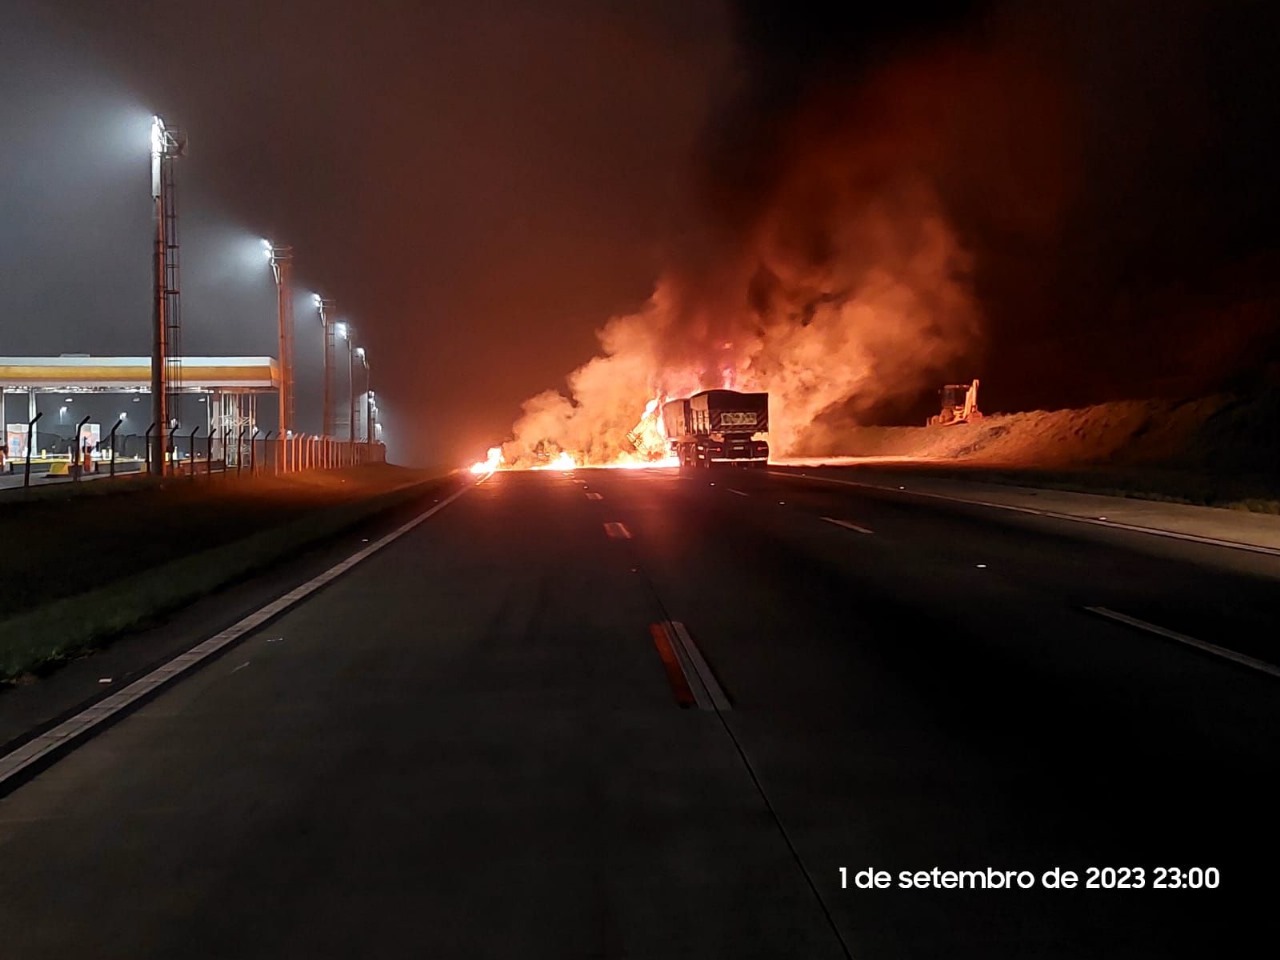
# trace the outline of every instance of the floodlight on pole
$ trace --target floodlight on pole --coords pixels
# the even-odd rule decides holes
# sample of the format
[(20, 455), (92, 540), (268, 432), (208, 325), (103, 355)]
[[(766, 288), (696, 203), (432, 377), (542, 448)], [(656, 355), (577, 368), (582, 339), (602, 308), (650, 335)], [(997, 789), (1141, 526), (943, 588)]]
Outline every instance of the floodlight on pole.
[(153, 340), (151, 389), (154, 421), (158, 432), (156, 442), (152, 447), (150, 468), (155, 476), (163, 476), (166, 470), (166, 436), (175, 417), (177, 392), (180, 387), (181, 369), (176, 192), (173, 173), (173, 161), (185, 153), (186, 139), (178, 130), (168, 127), (160, 116), (153, 116), (150, 141), (151, 151), (152, 194), (154, 213), (153, 289)]
[(292, 247), (273, 243), (263, 238), (261, 244), (266, 258), (271, 265), (277, 289), (277, 309), (280, 379), (278, 394), (278, 413), (280, 433), (284, 434), (293, 427), (294, 410), (293, 327), (291, 276)]
[(364, 406), (363, 426), (364, 440), (367, 443), (371, 442), (372, 431), (370, 427), (372, 406), (372, 391), (370, 387), (370, 366), (366, 352), (363, 347), (358, 347), (355, 354), (360, 360), (364, 370), (364, 389), (362, 395)]

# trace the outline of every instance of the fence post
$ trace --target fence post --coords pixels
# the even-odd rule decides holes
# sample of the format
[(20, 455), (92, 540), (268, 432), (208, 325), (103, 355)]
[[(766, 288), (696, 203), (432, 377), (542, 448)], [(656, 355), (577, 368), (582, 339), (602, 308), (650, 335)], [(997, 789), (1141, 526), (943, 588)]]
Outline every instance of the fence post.
[(29, 488), (30, 472), (30, 466), (32, 446), (32, 435), (35, 425), (42, 417), (44, 413), (37, 413), (35, 417), (29, 421), (26, 437), (26, 457), (24, 475), (24, 489)]
[(152, 460), (150, 448), (151, 446), (151, 434), (157, 424), (154, 421), (148, 428), (144, 435), (144, 452), (146, 459), (148, 473), (152, 473)]
[(71, 466), (72, 466), (71, 472), (73, 481), (79, 481), (83, 470), (82, 447), (81, 441), (83, 428), (86, 423), (91, 419), (91, 415), (86, 415), (78, 425), (71, 452), (72, 460)]
[(109, 433), (110, 451), (110, 457), (109, 476), (115, 477), (116, 457), (116, 432), (124, 421), (118, 419)]
[(214, 435), (218, 434), (218, 428), (214, 428), (206, 439), (206, 475), (211, 479), (212, 471), (212, 448)]
[(196, 477), (196, 461), (194, 447), (194, 439), (200, 428), (198, 424), (191, 432), (189, 436), (189, 449), (190, 473), (193, 479)]

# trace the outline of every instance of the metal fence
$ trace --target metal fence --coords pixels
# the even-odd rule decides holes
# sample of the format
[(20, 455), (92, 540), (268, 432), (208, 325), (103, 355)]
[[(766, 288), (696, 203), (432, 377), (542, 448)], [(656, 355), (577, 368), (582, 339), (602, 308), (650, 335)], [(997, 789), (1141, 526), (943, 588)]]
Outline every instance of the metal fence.
[[(236, 434), (220, 436), (217, 428), (203, 437), (199, 426), (187, 433), (176, 432), (169, 434), (164, 462), (166, 475), (180, 477), (205, 477), (234, 475), (239, 477), (276, 476), (307, 471), (338, 469), (386, 461), (385, 445), (378, 442), (354, 441), (309, 434), (278, 435), (245, 427)], [(53, 454), (43, 454), (34, 461), (29, 446), (21, 465), (24, 474), (23, 487), (30, 486), (31, 466), (45, 467), (45, 476), (64, 476), (78, 481), (88, 474), (150, 474), (155, 423), (143, 434), (118, 435), (119, 422), (97, 446), (86, 446), (80, 438), (54, 436)], [(34, 427), (39, 415), (27, 427)], [(10, 462), (11, 471), (19, 464)]]

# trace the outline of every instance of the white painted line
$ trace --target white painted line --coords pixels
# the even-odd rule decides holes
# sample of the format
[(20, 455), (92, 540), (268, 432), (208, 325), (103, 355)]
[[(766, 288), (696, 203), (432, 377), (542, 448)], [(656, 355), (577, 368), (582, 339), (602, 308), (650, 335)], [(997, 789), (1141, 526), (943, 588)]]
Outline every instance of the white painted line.
[(750, 495), (746, 493), (732, 488), (724, 488), (729, 492), (735, 494), (739, 496), (746, 497)]
[[(682, 661), (682, 666), (686, 659), (692, 667), (692, 676), (687, 668), (686, 675), (692, 681), (696, 678), (696, 682), (691, 682), (695, 697), (702, 709), (712, 709), (723, 712), (732, 709), (728, 699), (683, 623), (671, 621), (673, 645)], [(711, 705), (707, 707), (699, 696), (699, 688), (705, 692), (705, 698)]]
[(715, 706), (688, 653), (674, 630), (674, 623), (668, 622), (663, 625), (664, 632), (677, 659), (681, 671), (699, 709), (705, 711), (715, 711)]
[(860, 526), (851, 522), (831, 517), (823, 517), (820, 519), (835, 525), (864, 534), (873, 534), (873, 531), (865, 527)]
[(0, 786), (52, 752), (81, 737), (108, 719), (236, 641), (269, 619), (285, 611), (343, 574), (362, 561), (410, 531), (490, 476), (486, 475), (474, 484), (467, 485), (434, 506), (330, 569), (217, 634), (205, 640), (144, 676), (0, 758)]
[(1192, 637), (1101, 607), (1084, 607), (1086, 611), (1153, 634), (1182, 643), (1272, 676), (1280, 677), (1280, 667)]
[(241, 670), (250, 666), (250, 662), (246, 661), (232, 669), (231, 673), (237, 672)]
[(585, 494), (586, 498), (590, 500), (599, 501), (603, 499), (602, 495), (598, 493), (594, 492), (589, 492)]
[(810, 475), (806, 475), (770, 470), (769, 474), (773, 476), (803, 479), (867, 489), (896, 492), (905, 492), (909, 496), (982, 506), (994, 509), (1060, 520), (1075, 522), (1221, 547), (1276, 556), (1280, 556), (1280, 548), (1191, 534), (1092, 517), (1084, 517), (1052, 511), (976, 499), (918, 491), (905, 491), (904, 486), (893, 487)]
[(611, 538), (616, 539), (632, 539), (632, 534), (622, 522), (607, 522), (603, 525), (607, 535)]

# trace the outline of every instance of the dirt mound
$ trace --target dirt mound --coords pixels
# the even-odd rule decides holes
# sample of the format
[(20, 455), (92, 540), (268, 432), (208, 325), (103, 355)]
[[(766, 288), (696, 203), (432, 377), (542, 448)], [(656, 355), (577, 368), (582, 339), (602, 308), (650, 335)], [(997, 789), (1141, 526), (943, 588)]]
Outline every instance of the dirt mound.
[(956, 462), (1013, 469), (1100, 466), (1155, 467), (1277, 476), (1280, 472), (1280, 390), (1272, 389), (1246, 396), (1226, 394), (1181, 401), (1168, 400), (1120, 401), (1076, 409), (995, 414), (967, 424), (932, 427), (856, 427), (829, 438), (824, 450), (803, 451), (807, 456), (839, 455)]

